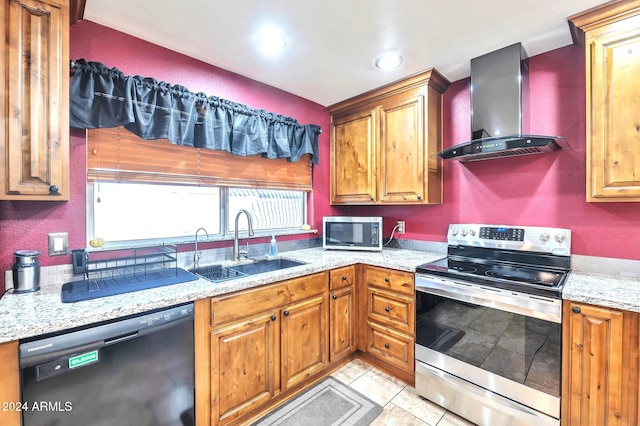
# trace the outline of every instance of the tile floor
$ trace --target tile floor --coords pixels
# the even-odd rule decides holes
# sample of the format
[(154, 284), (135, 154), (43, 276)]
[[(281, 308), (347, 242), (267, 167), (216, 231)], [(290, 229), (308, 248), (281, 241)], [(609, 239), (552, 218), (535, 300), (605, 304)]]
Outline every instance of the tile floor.
[(383, 412), (370, 424), (374, 426), (390, 426), (394, 425), (403, 426), (470, 426), (474, 424), (419, 396), (414, 388), (359, 359), (355, 359), (332, 374), (333, 377), (343, 382), (367, 397), (383, 406)]

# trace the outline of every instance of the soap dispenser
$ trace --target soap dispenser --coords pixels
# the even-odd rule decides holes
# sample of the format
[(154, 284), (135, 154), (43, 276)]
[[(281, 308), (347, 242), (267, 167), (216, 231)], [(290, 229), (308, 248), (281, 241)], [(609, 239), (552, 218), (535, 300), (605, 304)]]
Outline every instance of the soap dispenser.
[(273, 257), (278, 255), (278, 251), (275, 235), (272, 235), (272, 237), (270, 243), (268, 256)]

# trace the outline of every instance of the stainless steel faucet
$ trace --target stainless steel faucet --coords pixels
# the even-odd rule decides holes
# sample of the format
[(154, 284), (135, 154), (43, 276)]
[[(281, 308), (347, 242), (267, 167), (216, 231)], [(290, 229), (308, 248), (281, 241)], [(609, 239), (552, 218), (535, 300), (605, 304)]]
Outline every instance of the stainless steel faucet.
[(237, 262), (241, 257), (246, 258), (248, 254), (248, 241), (246, 250), (239, 250), (238, 237), (238, 224), (241, 213), (243, 213), (247, 216), (248, 230), (248, 236), (253, 236), (254, 234), (253, 228), (252, 219), (248, 211), (244, 209), (240, 209), (235, 218), (234, 241), (232, 259)]
[(197, 268), (198, 266), (199, 261), (202, 256), (198, 251), (198, 233), (203, 230), (208, 238), (208, 232), (203, 228), (198, 228), (195, 235), (195, 243), (194, 264), (194, 268)]

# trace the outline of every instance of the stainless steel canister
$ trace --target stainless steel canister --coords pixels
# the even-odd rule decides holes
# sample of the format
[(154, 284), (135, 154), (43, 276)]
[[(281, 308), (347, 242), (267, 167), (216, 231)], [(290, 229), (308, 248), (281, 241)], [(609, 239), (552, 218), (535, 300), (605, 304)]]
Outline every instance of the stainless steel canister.
[(24, 293), (39, 290), (40, 286), (40, 264), (38, 260), (41, 252), (36, 250), (19, 250), (14, 252), (15, 261), (13, 265), (13, 273), (14, 293)]

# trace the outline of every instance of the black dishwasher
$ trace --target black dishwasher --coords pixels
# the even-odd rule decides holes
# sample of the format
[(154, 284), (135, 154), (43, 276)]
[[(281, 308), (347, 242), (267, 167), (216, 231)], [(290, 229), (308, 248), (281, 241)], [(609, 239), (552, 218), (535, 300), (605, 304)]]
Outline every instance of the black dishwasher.
[(22, 392), (22, 426), (56, 425), (63, 426), (139, 426), (166, 425), (185, 426), (194, 424), (194, 362), (193, 303), (129, 317), (61, 334), (49, 335), (20, 342), (20, 365)]

